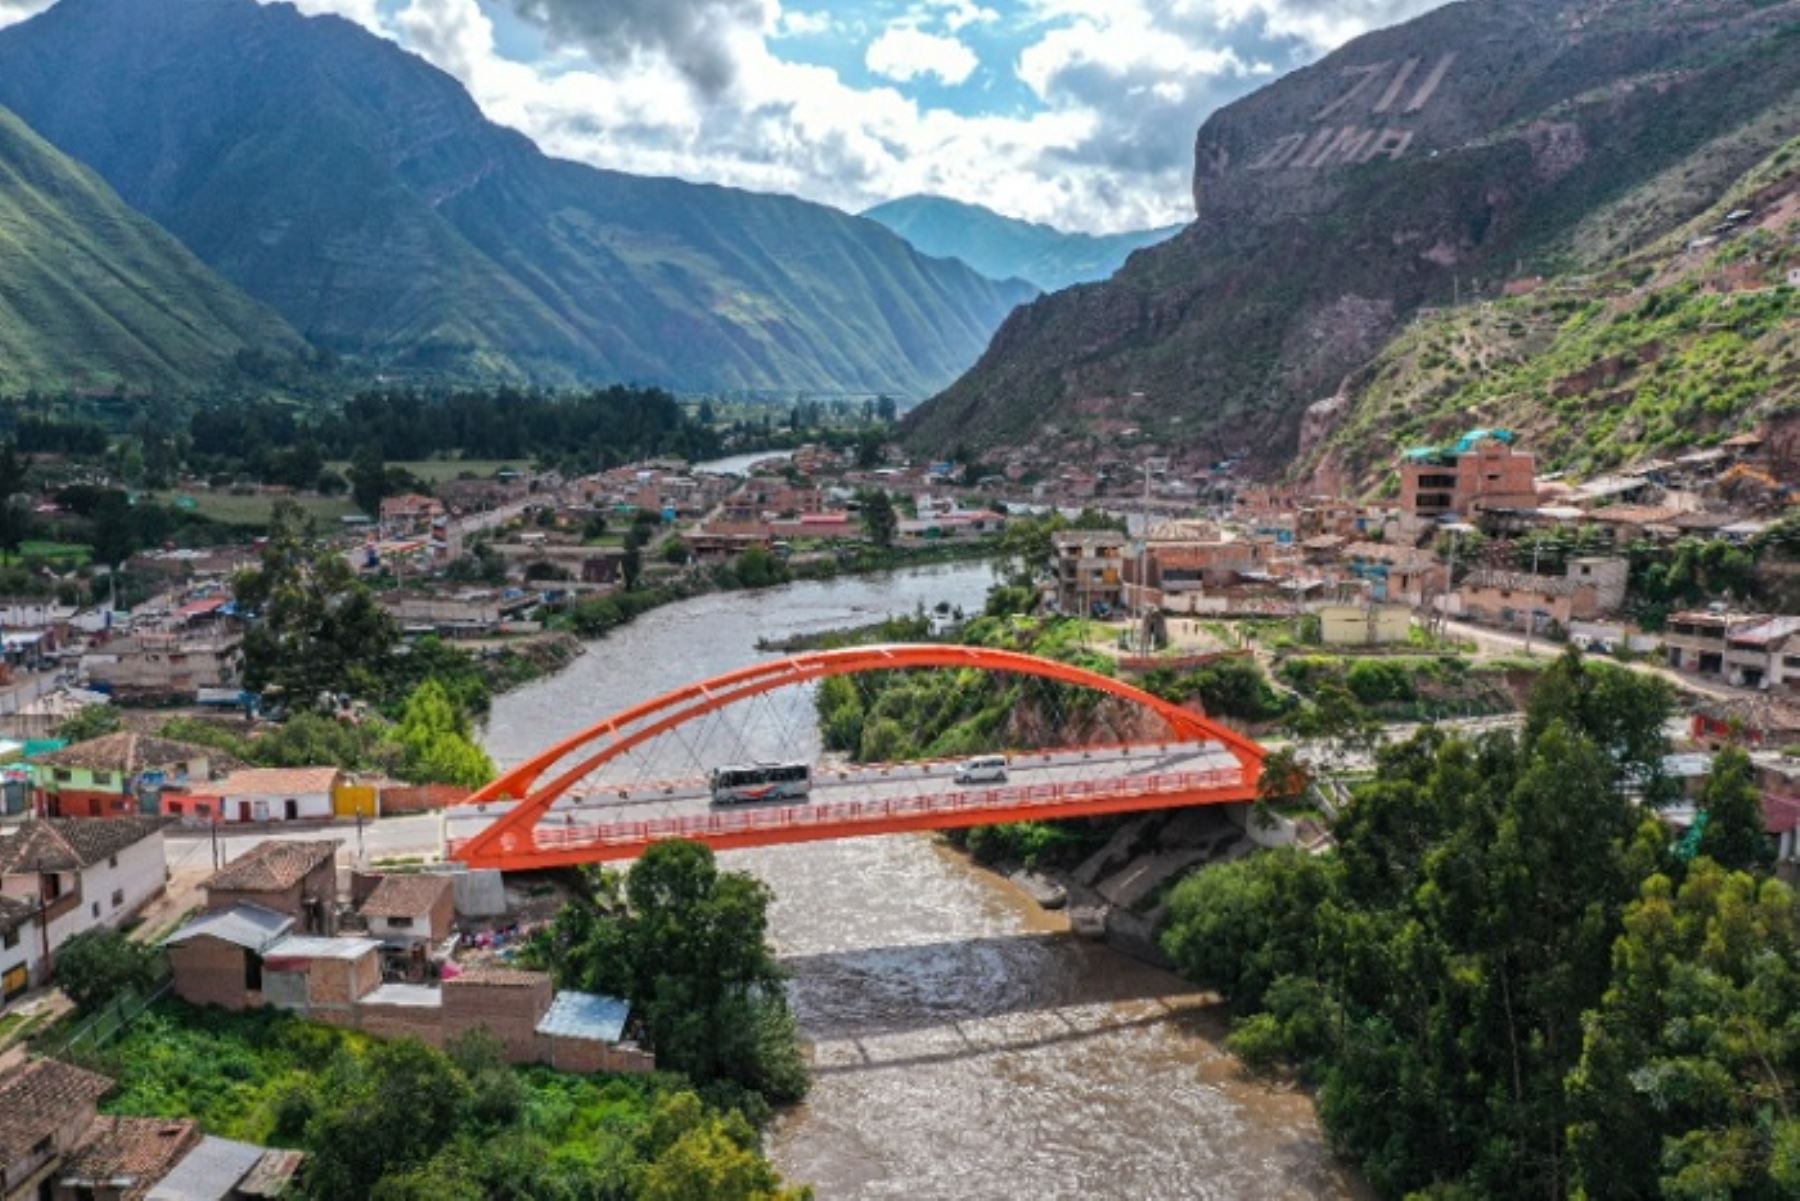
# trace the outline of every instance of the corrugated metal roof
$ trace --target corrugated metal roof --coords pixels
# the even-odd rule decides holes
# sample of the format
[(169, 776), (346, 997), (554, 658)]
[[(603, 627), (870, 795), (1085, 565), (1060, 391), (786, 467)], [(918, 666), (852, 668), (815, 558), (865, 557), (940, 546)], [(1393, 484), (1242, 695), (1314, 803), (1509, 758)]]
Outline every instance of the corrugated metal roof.
[(537, 1032), (551, 1036), (576, 1038), (615, 1043), (621, 1040), (629, 1012), (629, 1002), (607, 996), (564, 990), (556, 994), (549, 1010), (536, 1026)]
[(261, 906), (245, 903), (227, 909), (206, 912), (163, 940), (165, 945), (182, 944), (196, 937), (207, 936), (217, 938), (259, 953), (280, 939), (295, 924), (292, 917)]
[(263, 1149), (253, 1145), (215, 1137), (207, 1136), (191, 1151), (147, 1194), (146, 1201), (221, 1201), (232, 1196), (236, 1186), (256, 1165), (264, 1153)]
[(267, 948), (263, 953), (266, 960), (294, 959), (335, 959), (354, 960), (380, 948), (383, 944), (377, 940), (364, 938), (332, 938), (308, 936), (289, 936)]

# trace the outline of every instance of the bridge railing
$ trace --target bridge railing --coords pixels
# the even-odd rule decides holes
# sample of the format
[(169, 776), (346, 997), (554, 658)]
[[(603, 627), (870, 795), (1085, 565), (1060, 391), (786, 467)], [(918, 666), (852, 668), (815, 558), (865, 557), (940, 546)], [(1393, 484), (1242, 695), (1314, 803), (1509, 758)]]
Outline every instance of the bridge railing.
[[(1097, 781), (1069, 782), (876, 800), (734, 810), (687, 816), (601, 824), (540, 824), (533, 832), (532, 849), (552, 851), (601, 846), (640, 845), (671, 838), (693, 838), (827, 826), (851, 827), (894, 819), (952, 815), (978, 811), (1041, 808), (1048, 811), (1086, 801), (1203, 792), (1241, 787), (1245, 778), (1241, 768), (1233, 768)], [(470, 840), (452, 840), (448, 849), (453, 856)]]

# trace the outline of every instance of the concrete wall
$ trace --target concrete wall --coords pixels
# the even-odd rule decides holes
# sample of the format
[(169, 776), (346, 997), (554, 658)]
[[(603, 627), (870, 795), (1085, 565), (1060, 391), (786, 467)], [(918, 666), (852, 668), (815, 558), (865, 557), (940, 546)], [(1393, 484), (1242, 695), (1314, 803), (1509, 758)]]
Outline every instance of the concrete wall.
[(453, 873), (455, 912), (471, 917), (498, 917), (508, 913), (502, 873), (492, 868)]

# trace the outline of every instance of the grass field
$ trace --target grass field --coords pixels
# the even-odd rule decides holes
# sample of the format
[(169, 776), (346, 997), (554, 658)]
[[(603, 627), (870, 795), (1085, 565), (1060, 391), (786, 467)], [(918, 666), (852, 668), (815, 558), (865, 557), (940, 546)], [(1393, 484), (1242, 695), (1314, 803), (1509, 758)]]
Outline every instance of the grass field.
[(274, 504), (281, 499), (291, 500), (322, 524), (335, 525), (342, 517), (359, 513), (356, 504), (347, 497), (320, 497), (316, 496), (282, 497), (267, 495), (234, 495), (227, 491), (199, 491), (178, 493), (174, 492), (156, 494), (155, 499), (161, 503), (174, 504), (182, 497), (192, 498), (193, 510), (200, 515), (224, 524), (258, 528), (268, 526)]
[(19, 552), (22, 557), (37, 558), (80, 565), (88, 563), (92, 557), (92, 548), (85, 544), (67, 543), (38, 540), (28, 540), (21, 543)]
[[(406, 471), (430, 485), (456, 479), (466, 474), (479, 478), (490, 478), (499, 470), (509, 467), (521, 471), (527, 471), (531, 465), (529, 460), (432, 459), (412, 461), (389, 461), (388, 466)], [(327, 465), (340, 474), (346, 474), (350, 466), (349, 462), (332, 462)]]

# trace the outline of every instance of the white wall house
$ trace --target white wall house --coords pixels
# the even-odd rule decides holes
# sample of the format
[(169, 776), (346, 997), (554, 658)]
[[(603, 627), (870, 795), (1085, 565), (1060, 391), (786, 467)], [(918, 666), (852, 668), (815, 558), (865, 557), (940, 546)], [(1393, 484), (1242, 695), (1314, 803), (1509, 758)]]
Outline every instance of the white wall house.
[(190, 795), (199, 798), (212, 797), (218, 799), (221, 818), (225, 823), (276, 823), (292, 821), (324, 821), (333, 818), (333, 793), (341, 781), (343, 772), (333, 766), (289, 769), (248, 769), (235, 772), (221, 780), (192, 790)]
[(0, 993), (12, 994), (43, 982), (59, 947), (76, 934), (102, 926), (117, 926), (128, 920), (165, 889), (167, 878), (163, 833), (167, 820), (159, 817), (53, 818), (27, 822), (0, 838), (0, 978)]

